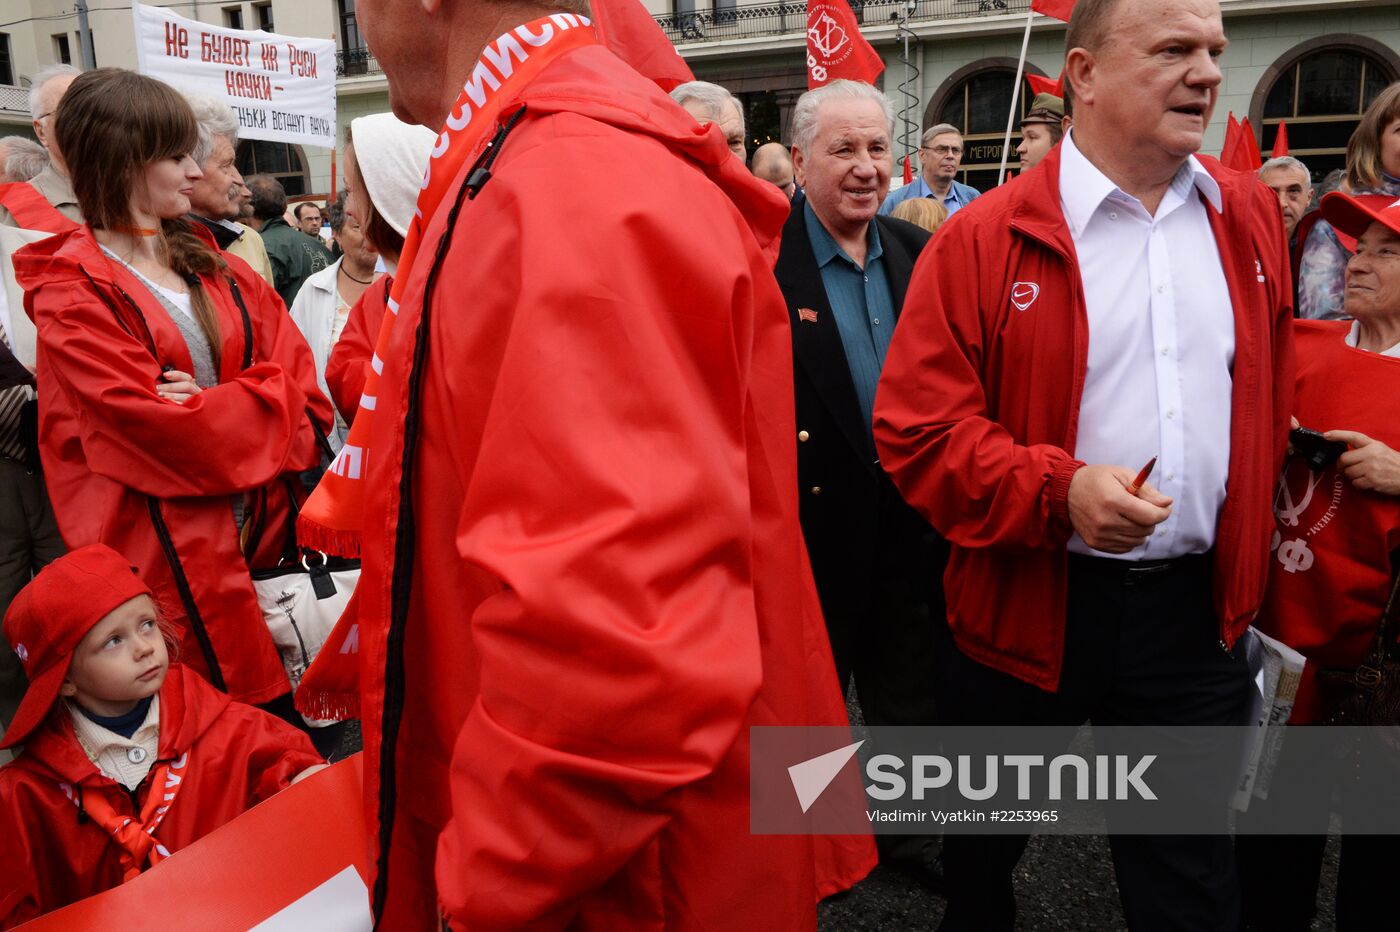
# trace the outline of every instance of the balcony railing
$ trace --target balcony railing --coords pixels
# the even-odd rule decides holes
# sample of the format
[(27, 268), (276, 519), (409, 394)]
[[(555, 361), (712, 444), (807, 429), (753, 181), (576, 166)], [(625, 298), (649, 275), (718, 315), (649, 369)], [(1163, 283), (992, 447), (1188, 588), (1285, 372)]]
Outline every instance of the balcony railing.
[(361, 46), (337, 51), (337, 66), (336, 71), (337, 77), (354, 77), (383, 74), (382, 68), (366, 47)]
[[(684, 44), (800, 33), (806, 30), (807, 4), (803, 2), (784, 2), (724, 7), (707, 10), (656, 15), (655, 19), (674, 44)], [(910, 22), (919, 22), (1016, 13), (1025, 14), (1029, 8), (1029, 0), (913, 0)], [(851, 5), (861, 23), (866, 26), (885, 25), (899, 20), (910, 0), (854, 0)]]
[(0, 111), (8, 111), (29, 114), (28, 89), (11, 85), (0, 85)]
[[(653, 16), (672, 42), (679, 45), (805, 32), (807, 9), (806, 0), (795, 2), (784, 1), (776, 3), (735, 6)], [(913, 0), (909, 18), (911, 23), (984, 16), (1025, 15), (1031, 0)], [(859, 21), (866, 26), (886, 25), (898, 21), (911, 0), (852, 0), (851, 5)], [(337, 77), (349, 77), (383, 74), (380, 65), (365, 46), (337, 51)]]

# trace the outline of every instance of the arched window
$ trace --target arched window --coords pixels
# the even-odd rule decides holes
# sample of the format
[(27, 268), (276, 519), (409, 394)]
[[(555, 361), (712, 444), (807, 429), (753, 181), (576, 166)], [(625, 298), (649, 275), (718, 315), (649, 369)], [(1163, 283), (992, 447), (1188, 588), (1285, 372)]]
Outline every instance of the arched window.
[(296, 197), (310, 192), (308, 164), (300, 146), (285, 143), (260, 140), (241, 140), (238, 145), (236, 156), (236, 166), (244, 177), (254, 174), (269, 174), (279, 179), (288, 197)]
[[(996, 185), (1017, 63), (1015, 59), (985, 59), (960, 69), (948, 78), (935, 94), (925, 115), (923, 130), (939, 123), (949, 123), (960, 128), (964, 136), (964, 155), (959, 180), (985, 192)], [(1023, 82), (1018, 106), (1019, 116), (1024, 116), (1034, 95), (1027, 84)], [(1013, 125), (1011, 144), (1013, 148), (1019, 143), (1019, 129)], [(1012, 171), (1019, 166), (1013, 150), (1007, 168)], [(1028, 65), (1031, 73), (1040, 74), (1040, 70)]]
[(1280, 122), (1286, 122), (1290, 154), (1304, 161), (1317, 183), (1331, 171), (1345, 166), (1345, 148), (1365, 109), (1387, 85), (1397, 78), (1397, 58), (1394, 52), (1362, 36), (1323, 36), (1300, 45), (1278, 60), (1266, 73), (1255, 95), (1253, 111), (1261, 130), (1261, 150), (1266, 154), (1272, 150)]

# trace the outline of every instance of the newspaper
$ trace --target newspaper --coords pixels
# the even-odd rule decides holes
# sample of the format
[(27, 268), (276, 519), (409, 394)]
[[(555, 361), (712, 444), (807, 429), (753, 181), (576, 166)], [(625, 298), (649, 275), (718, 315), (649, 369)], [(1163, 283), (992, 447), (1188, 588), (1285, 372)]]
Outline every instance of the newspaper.
[(1244, 651), (1254, 683), (1250, 721), (1255, 728), (1255, 737), (1245, 750), (1241, 773), (1232, 802), (1233, 809), (1242, 812), (1247, 811), (1251, 798), (1267, 799), (1272, 777), (1281, 752), (1287, 723), (1291, 713), (1306, 660), (1299, 652), (1251, 626), (1246, 633)]

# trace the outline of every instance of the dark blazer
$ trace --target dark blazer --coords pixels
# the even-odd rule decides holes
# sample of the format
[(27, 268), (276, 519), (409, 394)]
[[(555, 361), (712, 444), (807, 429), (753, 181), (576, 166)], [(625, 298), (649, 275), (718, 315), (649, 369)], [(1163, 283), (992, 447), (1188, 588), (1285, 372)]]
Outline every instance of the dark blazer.
[[(850, 664), (842, 660), (872, 624), (873, 586), (890, 586), (890, 573), (907, 579), (915, 598), (940, 592), (945, 546), (928, 525), (902, 498), (878, 463), (869, 428), (865, 427), (837, 326), (807, 234), (802, 203), (797, 202), (784, 228), (775, 274), (787, 304), (793, 334), (800, 516), (818, 592), (840, 672)], [(894, 218), (876, 216), (896, 317), (900, 313), (914, 264), (931, 235), (919, 227)], [(801, 318), (798, 309), (816, 311), (816, 321)]]

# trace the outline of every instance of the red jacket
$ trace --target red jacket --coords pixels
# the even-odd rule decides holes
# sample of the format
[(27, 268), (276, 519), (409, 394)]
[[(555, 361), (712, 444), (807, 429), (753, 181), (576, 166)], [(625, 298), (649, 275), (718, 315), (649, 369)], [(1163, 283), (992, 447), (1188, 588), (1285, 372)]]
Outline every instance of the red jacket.
[[(447, 230), (455, 186), (429, 224), (419, 256), (432, 258), (443, 235), (452, 238), (425, 314), (426, 261), (412, 269), (385, 364), (370, 450), (360, 603), (366, 787), (376, 899), (385, 929), (434, 929), (439, 907), (455, 929), (812, 929), (817, 898), (857, 881), (874, 863), (870, 838), (754, 835), (749, 828), (749, 727), (847, 723), (798, 525), (791, 341), (784, 304), (762, 249), (774, 245), (788, 205), (661, 91), (595, 45), (555, 60), (520, 94), (529, 109), (501, 146), (490, 180)], [(419, 376), (410, 376), (419, 324), (430, 339)], [(406, 462), (408, 503), (398, 498)], [(405, 451), (406, 422), (418, 441)], [(410, 377), (420, 389), (408, 407)]]
[[(253, 365), (243, 370), (245, 341), (242, 318), (224, 277), (203, 280), (217, 309), (222, 341), (218, 384), (181, 405), (163, 399), (154, 391), (164, 364), (189, 373), (193, 368), (182, 334), (147, 289), (123, 267), (107, 260), (88, 228), (82, 227), (27, 246), (14, 254), (15, 277), (26, 292), (25, 307), (38, 329), (37, 357), (41, 447), (45, 478), (61, 533), (70, 548), (102, 541), (137, 565), (165, 613), (181, 629), (181, 659), (237, 699), (255, 704), (271, 700), (291, 688), (253, 592), (248, 566), (275, 566), (285, 540), (288, 486), (282, 480), (316, 463), (318, 455), (308, 413), (323, 425), (331, 423), (331, 408), (317, 388), (311, 352), (270, 287), (239, 258), (225, 256), (250, 314), (254, 336)], [(231, 497), (268, 486), (269, 516), (251, 562), (241, 556)]]
[[(1063, 659), (1069, 483), (1080, 463), (1074, 459), (1079, 404), (1087, 365), (1088, 325), (1074, 247), (1060, 208), (1058, 148), (1039, 166), (955, 214), (919, 258), (883, 373), (875, 404), (875, 436), (882, 463), (904, 495), (953, 544), (944, 582), (950, 622), (958, 646), (972, 658), (1047, 690), (1057, 689)], [(1271, 494), (1286, 441), (1292, 396), (1291, 279), (1276, 199), (1258, 180), (1202, 158), (1222, 192), (1223, 213), (1206, 204), (1233, 302), (1236, 324), (1229, 477), (1214, 550), (1214, 589), (1222, 640), (1232, 643), (1252, 621), (1261, 602), (1267, 571)], [(1017, 282), (1038, 284), (1040, 296), (1029, 311), (1016, 310), (1010, 292)]]
[(388, 294), (393, 282), (392, 276), (385, 274), (380, 276), (363, 293), (351, 310), (341, 334), (330, 353), (325, 370), (325, 379), (336, 408), (347, 425), (353, 424), (367, 377), (367, 368), (370, 364), (386, 309)]
[[(138, 815), (152, 789), (149, 776), (135, 791), (135, 803), (125, 787), (101, 774), (80, 748), (69, 713), (60, 703), (15, 760), (0, 770), (0, 928), (9, 928), (123, 882), (117, 846), (105, 829), (81, 812), (60, 786), (74, 787), (77, 800), (100, 793), (119, 814)], [(178, 795), (157, 831), (157, 840), (174, 854), (286, 786), (299, 772), (322, 761), (304, 734), (267, 713), (230, 700), (193, 673), (172, 664), (160, 694), (159, 761), (175, 760), (188, 751), (190, 756)]]
[[(1322, 721), (1329, 710), (1315, 688), (1319, 669), (1359, 666), (1372, 645), (1392, 584), (1391, 554), (1400, 546), (1400, 498), (1357, 488), (1333, 466), (1313, 473), (1300, 457), (1291, 457), (1283, 469), (1275, 499), (1275, 539), (1268, 594), (1260, 614), (1259, 628), (1299, 651), (1307, 658), (1290, 722), (1303, 725)], [(1344, 345), (1351, 321), (1296, 321), (1298, 356), (1297, 400), (1292, 411), (1303, 426), (1321, 431), (1337, 429), (1356, 430), (1394, 449), (1400, 449), (1400, 359)]]

